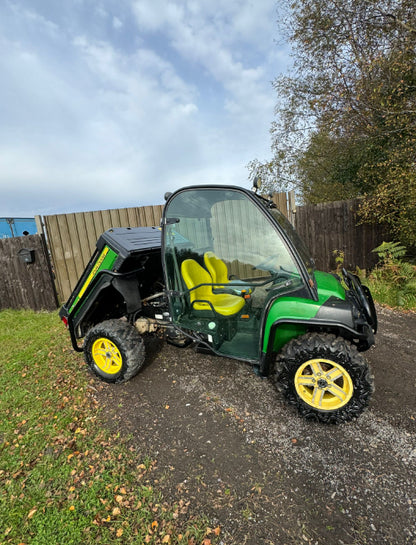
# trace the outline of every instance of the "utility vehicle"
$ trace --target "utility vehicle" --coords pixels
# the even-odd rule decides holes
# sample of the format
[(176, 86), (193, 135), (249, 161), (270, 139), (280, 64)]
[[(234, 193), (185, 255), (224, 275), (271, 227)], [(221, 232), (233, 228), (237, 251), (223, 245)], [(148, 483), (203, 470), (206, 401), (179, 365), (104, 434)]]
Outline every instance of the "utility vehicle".
[(84, 352), (86, 361), (93, 372), (106, 382), (117, 383), (128, 380), (140, 370), (145, 360), (143, 336), (147, 334), (161, 335), (170, 343), (182, 348), (189, 346), (250, 363), (258, 375), (271, 376), (290, 403), (295, 404), (303, 416), (324, 422), (336, 423), (350, 420), (360, 414), (367, 405), (373, 391), (373, 379), (362, 353), (373, 345), (377, 326), (377, 317), (370, 291), (355, 275), (343, 270), (343, 277), (315, 270), (314, 263), (300, 238), (290, 223), (271, 201), (254, 192), (236, 186), (188, 186), (165, 196), (166, 201), (160, 227), (110, 229), (100, 236), (96, 250), (69, 299), (60, 310), (60, 315), (69, 330), (74, 349)]

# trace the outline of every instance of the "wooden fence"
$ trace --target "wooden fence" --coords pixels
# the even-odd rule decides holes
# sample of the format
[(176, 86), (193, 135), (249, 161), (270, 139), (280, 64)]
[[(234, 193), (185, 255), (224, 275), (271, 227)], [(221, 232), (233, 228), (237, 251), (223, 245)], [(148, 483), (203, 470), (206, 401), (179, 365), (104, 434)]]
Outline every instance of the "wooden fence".
[(286, 217), (293, 225), (295, 222), (295, 216), (296, 210), (295, 197), (295, 193), (293, 190), (288, 192), (284, 192), (274, 193), (272, 199), (274, 203), (277, 207)]
[(162, 205), (75, 213), (44, 216), (43, 220), (47, 238), (53, 261), (56, 280), (56, 286), (61, 304), (67, 300), (95, 249), (96, 242), (103, 232), (113, 227), (123, 227), (154, 226), (159, 225), (163, 209)]
[(19, 308), (38, 310), (55, 310), (58, 304), (51, 267), (45, 242), (43, 235), (36, 234), (23, 237), (0, 239), (0, 309)]
[(376, 264), (378, 257), (371, 251), (385, 240), (391, 240), (385, 228), (374, 224), (361, 224), (357, 213), (360, 205), (360, 198), (351, 200), (341, 201), (311, 205), (300, 206), (296, 208), (295, 223), (297, 231), (304, 240), (316, 262), (317, 268), (326, 271), (334, 270), (336, 266), (334, 251), (342, 251), (344, 255), (344, 267), (350, 270), (355, 270), (357, 266), (361, 269), (370, 269)]
[[(89, 212), (85, 212), (44, 216), (43, 221), (52, 258), (56, 280), (56, 287), (61, 303), (65, 302), (70, 295), (95, 249), (96, 242), (101, 234), (112, 227), (159, 226), (164, 205), (154, 205), (156, 206), (136, 207)], [(287, 193), (275, 194), (272, 199), (287, 218), (293, 219), (294, 207), (294, 191)]]
[[(293, 193), (273, 195), (273, 200), (281, 211), (292, 221), (310, 249), (319, 269), (328, 271), (336, 269), (334, 250), (344, 251), (346, 268), (353, 270), (357, 267), (370, 268), (377, 262), (377, 256), (370, 251), (384, 240), (389, 240), (384, 229), (377, 225), (358, 225), (357, 213), (359, 205), (359, 199), (318, 205), (295, 206)], [(159, 226), (163, 205), (152, 206), (45, 216), (43, 219), (54, 268), (57, 290), (61, 303), (67, 300), (95, 249), (96, 241), (103, 232), (112, 227)]]

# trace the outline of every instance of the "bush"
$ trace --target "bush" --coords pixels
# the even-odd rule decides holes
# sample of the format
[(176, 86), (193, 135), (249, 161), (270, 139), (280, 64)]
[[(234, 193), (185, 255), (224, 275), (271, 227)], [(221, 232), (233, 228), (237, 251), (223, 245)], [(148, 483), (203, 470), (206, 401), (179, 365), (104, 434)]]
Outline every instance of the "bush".
[(399, 307), (405, 309), (416, 309), (416, 267), (412, 264), (402, 259), (406, 254), (406, 248), (402, 246), (397, 242), (384, 242), (373, 250), (379, 257), (379, 263), (371, 273), (368, 278), (368, 283), (375, 299), (379, 303), (394, 307)]

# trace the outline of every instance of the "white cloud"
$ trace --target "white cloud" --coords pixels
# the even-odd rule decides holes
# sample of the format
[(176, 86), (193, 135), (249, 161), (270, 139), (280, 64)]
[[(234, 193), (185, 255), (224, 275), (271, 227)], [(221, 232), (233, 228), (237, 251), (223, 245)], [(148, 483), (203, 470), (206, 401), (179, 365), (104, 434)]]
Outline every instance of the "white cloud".
[(225, 89), (224, 103), (225, 108), (237, 121), (239, 116), (262, 119), (266, 111), (269, 116), (273, 110), (274, 98), (269, 86), (264, 64), (254, 64), (250, 59), (246, 60), (242, 54), (245, 47), (249, 48), (255, 43), (259, 52), (268, 51), (273, 45), (273, 34), (270, 19), (275, 11), (269, 1), (261, 1), (254, 4), (238, 1), (184, 2), (166, 4), (163, 0), (136, 0), (132, 7), (139, 27), (149, 32), (162, 31), (168, 36), (174, 49), (187, 61), (201, 68), (213, 77)]
[(132, 9), (135, 16), (137, 24), (140, 30), (153, 32), (163, 30), (170, 26), (173, 27), (178, 27), (182, 21), (184, 13), (184, 8), (180, 4), (162, 0), (148, 1), (135, 0), (132, 5)]
[(269, 82), (271, 65), (277, 58), (270, 54), (274, 25), (269, 23), (274, 11), (269, 1), (247, 2), (141, 0), (128, 5), (112, 0), (102, 0), (94, 5), (74, 0), (53, 13), (51, 4), (38, 0), (35, 7), (27, 0), (28, 8), (8, 2), (0, 8), (0, 48), (8, 53), (0, 56), (0, 104), (6, 105), (0, 128), (0, 216), (26, 215), (159, 203), (165, 191), (196, 183), (231, 183), (244, 186), (248, 180), (245, 165), (254, 157), (267, 155), (269, 147), (268, 129), (273, 116), (274, 96)]
[(31, 8), (26, 8), (15, 3), (7, 2), (8, 6), (15, 17), (25, 20), (31, 25), (41, 28), (43, 32), (56, 36), (59, 30), (59, 26), (46, 17), (38, 13)]
[(118, 17), (114, 16), (112, 20), (113, 29), (114, 27), (117, 30), (121, 29), (123, 27), (123, 23)]

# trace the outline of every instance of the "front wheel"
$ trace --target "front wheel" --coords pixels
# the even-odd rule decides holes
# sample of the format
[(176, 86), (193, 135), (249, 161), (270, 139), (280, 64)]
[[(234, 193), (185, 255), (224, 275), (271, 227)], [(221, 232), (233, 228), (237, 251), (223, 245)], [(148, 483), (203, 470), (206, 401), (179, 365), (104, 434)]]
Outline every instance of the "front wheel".
[(107, 320), (95, 326), (89, 330), (85, 338), (84, 345), (84, 354), (87, 363), (92, 372), (102, 380), (109, 383), (115, 383), (126, 382), (136, 374), (144, 364), (145, 356), (145, 352), (143, 340), (135, 327), (127, 322), (119, 320)]
[(294, 339), (284, 346), (276, 359), (275, 378), (278, 386), (290, 403), (295, 405), (299, 411), (304, 417), (326, 423), (337, 423), (349, 421), (359, 416), (368, 404), (374, 389), (374, 382), (366, 361), (353, 345), (343, 338), (328, 334), (310, 333)]

